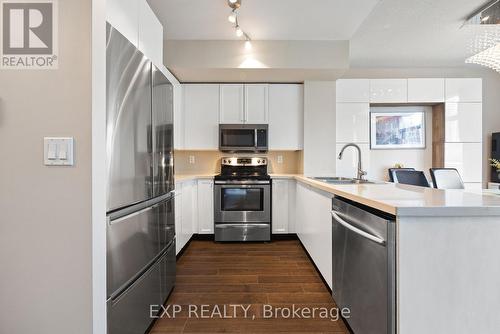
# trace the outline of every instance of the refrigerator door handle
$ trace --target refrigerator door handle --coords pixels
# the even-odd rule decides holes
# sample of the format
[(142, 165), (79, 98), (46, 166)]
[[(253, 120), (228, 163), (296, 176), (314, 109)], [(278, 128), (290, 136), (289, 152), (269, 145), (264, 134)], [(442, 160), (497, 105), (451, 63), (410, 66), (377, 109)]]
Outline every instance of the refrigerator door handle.
[(133, 217), (144, 213), (148, 211), (150, 211), (158, 205), (155, 205), (150, 207), (137, 211), (125, 216), (123, 216), (114, 220), (111, 220), (108, 215), (109, 226), (110, 225), (112, 225), (120, 223)]

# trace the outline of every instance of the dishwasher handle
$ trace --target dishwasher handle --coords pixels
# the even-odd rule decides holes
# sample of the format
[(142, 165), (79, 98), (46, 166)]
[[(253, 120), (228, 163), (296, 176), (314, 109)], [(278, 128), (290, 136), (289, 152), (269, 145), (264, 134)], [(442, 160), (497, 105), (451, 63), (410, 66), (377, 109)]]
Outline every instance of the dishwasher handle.
[(340, 217), (340, 213), (332, 209), (331, 213), (332, 217), (340, 224), (351, 231), (365, 238), (377, 243), (381, 245), (385, 245), (386, 241), (383, 239), (366, 232), (350, 224)]

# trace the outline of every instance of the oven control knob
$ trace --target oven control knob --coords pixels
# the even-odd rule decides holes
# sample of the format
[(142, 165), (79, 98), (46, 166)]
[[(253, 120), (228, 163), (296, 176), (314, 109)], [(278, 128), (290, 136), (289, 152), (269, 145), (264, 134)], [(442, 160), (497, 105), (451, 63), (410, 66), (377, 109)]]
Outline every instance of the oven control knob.
[(261, 160), (258, 160), (257, 163), (261, 163)]
[(224, 158), (223, 163), (226, 163), (226, 160)]

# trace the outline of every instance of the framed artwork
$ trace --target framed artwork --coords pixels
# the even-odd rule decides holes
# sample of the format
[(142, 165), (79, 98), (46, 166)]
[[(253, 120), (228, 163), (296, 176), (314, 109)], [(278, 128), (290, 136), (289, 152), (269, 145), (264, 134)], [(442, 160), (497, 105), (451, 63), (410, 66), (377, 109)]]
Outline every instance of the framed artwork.
[(371, 149), (425, 149), (426, 145), (425, 138), (426, 138), (425, 127), (425, 112), (421, 111), (414, 112), (370, 112), (370, 145)]

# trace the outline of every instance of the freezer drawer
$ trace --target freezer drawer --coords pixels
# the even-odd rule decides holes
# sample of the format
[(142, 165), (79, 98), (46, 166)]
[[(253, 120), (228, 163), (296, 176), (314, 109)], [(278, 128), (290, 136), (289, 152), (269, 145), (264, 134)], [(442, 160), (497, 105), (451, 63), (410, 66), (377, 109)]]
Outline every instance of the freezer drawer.
[(151, 268), (138, 279), (125, 291), (114, 299), (108, 300), (107, 307), (108, 329), (108, 334), (141, 334), (145, 332), (153, 320), (150, 315), (150, 305), (158, 305), (162, 304), (161, 293), (161, 266), (158, 261)]
[(163, 251), (173, 241), (175, 237), (175, 212), (174, 195), (167, 200), (159, 204), (155, 209), (155, 213), (158, 217), (159, 227), (159, 234), (160, 232), (159, 240), (160, 244), (159, 251)]
[(271, 225), (268, 223), (247, 223), (236, 223), (232, 224), (215, 224), (215, 241), (219, 242), (220, 241), (270, 241), (271, 237)]
[(152, 124), (151, 105), (151, 62), (122, 35), (108, 24), (107, 29), (106, 64), (106, 94), (107, 98), (106, 121), (106, 143), (107, 157), (106, 161), (107, 177), (107, 212), (125, 207), (152, 198), (152, 147), (151, 130)]
[(108, 296), (115, 295), (129, 283), (155, 259), (160, 252), (160, 241), (157, 216), (158, 212), (158, 207), (149, 207), (124, 217), (108, 222), (107, 229), (107, 290)]
[(160, 262), (161, 274), (161, 300), (164, 304), (173, 288), (175, 284), (176, 272), (176, 245), (174, 240), (170, 245), (166, 251)]

